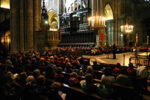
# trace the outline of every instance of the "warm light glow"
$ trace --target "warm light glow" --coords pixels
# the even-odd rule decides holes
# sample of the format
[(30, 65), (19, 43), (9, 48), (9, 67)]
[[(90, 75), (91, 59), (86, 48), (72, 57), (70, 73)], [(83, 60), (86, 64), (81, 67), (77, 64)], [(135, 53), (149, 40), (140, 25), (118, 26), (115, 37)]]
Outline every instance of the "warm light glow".
[(9, 45), (11, 41), (10, 38), (9, 39), (8, 37), (6, 42), (7, 42)]
[(107, 16), (106, 21), (113, 20), (113, 17), (111, 16)]
[(122, 25), (121, 28), (121, 32), (129, 33), (133, 32), (134, 26), (132, 25), (125, 24), (127, 25)]
[(123, 37), (123, 34), (119, 35), (122, 37)]
[(3, 36), (1, 39), (1, 43), (4, 43), (5, 40)]
[(45, 20), (45, 24), (48, 24), (50, 22), (46, 21)]
[(105, 13), (106, 20), (113, 20), (114, 19), (113, 16), (113, 12), (111, 7), (108, 3), (105, 7), (104, 13)]
[(10, 32), (9, 30), (8, 33), (7, 31), (3, 37), (2, 35), (1, 42), (1, 43), (6, 44), (4, 43), (9, 44), (11, 43)]
[(10, 9), (10, 0), (1, 0), (0, 8), (1, 6), (1, 8)]
[(88, 20), (88, 26), (95, 28), (101, 27), (105, 27), (105, 19), (106, 21), (105, 17), (101, 16), (91, 16), (93, 17), (89, 17)]
[(50, 30), (51, 30), (55, 29), (54, 30), (58, 29), (58, 19), (57, 14), (53, 11), (52, 11), (48, 13), (48, 17), (49, 15), (48, 20), (50, 26)]
[(0, 6), (1, 8), (10, 9), (10, 6), (5, 5), (2, 5)]
[(50, 31), (58, 31), (58, 29), (54, 29), (50, 28)]

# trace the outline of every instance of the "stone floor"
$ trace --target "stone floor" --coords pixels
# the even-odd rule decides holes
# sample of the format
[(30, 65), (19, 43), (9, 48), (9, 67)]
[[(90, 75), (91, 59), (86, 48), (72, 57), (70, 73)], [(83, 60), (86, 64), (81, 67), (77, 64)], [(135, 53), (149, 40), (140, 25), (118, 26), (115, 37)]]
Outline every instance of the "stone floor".
[[(127, 53), (124, 53), (116, 54), (116, 59), (113, 59), (113, 55), (111, 54), (105, 54), (93, 56), (89, 56), (85, 55), (82, 57), (87, 58), (89, 58), (91, 62), (91, 65), (93, 61), (96, 61), (100, 63), (115, 64), (119, 63), (124, 66), (128, 66), (129, 62), (129, 58), (132, 57), (136, 56), (135, 55), (135, 53), (131, 52)], [(143, 52), (142, 53), (138, 53), (138, 55), (145, 55), (146, 57), (147, 54)]]

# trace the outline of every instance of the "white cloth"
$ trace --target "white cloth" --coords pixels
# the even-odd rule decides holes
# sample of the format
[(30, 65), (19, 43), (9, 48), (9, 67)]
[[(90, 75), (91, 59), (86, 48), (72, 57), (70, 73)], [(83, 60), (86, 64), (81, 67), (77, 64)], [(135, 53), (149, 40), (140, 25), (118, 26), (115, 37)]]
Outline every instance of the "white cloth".
[(148, 71), (146, 67), (147, 66), (139, 66), (136, 70), (136, 75), (141, 78), (146, 78), (148, 75)]

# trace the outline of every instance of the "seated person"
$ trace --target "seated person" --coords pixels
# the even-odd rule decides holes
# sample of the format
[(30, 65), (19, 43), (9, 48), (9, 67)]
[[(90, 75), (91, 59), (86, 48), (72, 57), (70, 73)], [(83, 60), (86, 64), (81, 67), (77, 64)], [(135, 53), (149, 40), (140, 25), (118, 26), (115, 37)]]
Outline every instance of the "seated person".
[(81, 88), (88, 93), (95, 93), (97, 91), (97, 87), (95, 86), (93, 81), (93, 77), (91, 73), (87, 73), (85, 76), (85, 80), (81, 80), (80, 85), (81, 83)]
[(110, 97), (111, 97), (114, 92), (113, 88), (111, 86), (112, 83), (115, 82), (115, 78), (116, 77), (112, 76), (112, 72), (111, 68), (106, 68), (104, 71), (104, 73), (101, 78), (102, 83), (101, 83), (99, 88), (98, 86), (98, 91), (99, 89), (98, 94), (99, 92), (100, 96), (109, 98)]
[(64, 75), (62, 73), (62, 67), (57, 67), (56, 72), (54, 76), (55, 81), (62, 82), (64, 82)]
[(93, 67), (92, 66), (88, 66), (85, 73), (91, 73), (93, 75), (94, 74), (93, 69)]
[(77, 73), (73, 72), (72, 72), (70, 77), (69, 80), (69, 85), (75, 87), (79, 87), (80, 86), (79, 81), (77, 77)]
[(93, 66), (92, 66), (94, 70), (99, 70), (101, 67), (97, 64), (96, 60), (94, 63), (93, 61)]
[(134, 68), (132, 63), (130, 63), (129, 66), (126, 71), (128, 72), (126, 73), (130, 76), (136, 76), (136, 70)]
[(132, 82), (128, 76), (126, 70), (126, 68), (122, 68), (121, 72), (116, 78), (116, 82), (122, 85), (131, 86), (132, 86)]
[(61, 90), (61, 84), (58, 82), (53, 82), (50, 87), (50, 90), (48, 92), (48, 98), (51, 100), (65, 100), (66, 94), (64, 94)]
[(102, 82), (105, 84), (109, 85), (113, 82), (115, 81), (115, 77), (113, 76), (112, 75), (112, 70), (110, 68), (106, 68), (104, 71), (104, 73), (101, 78)]
[(121, 71), (121, 67), (120, 63), (116, 63), (118, 64), (113, 68), (113, 72), (115, 75), (119, 75)]
[(147, 91), (147, 80), (148, 74), (148, 70), (146, 66), (139, 66), (136, 70), (136, 74), (139, 79), (139, 84), (140, 82), (139, 87), (140, 88), (145, 88), (143, 89)]

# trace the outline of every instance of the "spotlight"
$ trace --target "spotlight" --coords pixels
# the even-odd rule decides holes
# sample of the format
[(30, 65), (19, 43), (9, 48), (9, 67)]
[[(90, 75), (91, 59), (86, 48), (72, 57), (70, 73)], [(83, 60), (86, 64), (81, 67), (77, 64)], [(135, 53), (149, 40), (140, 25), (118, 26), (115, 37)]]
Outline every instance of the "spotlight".
[(45, 24), (48, 24), (48, 21), (45, 21)]

